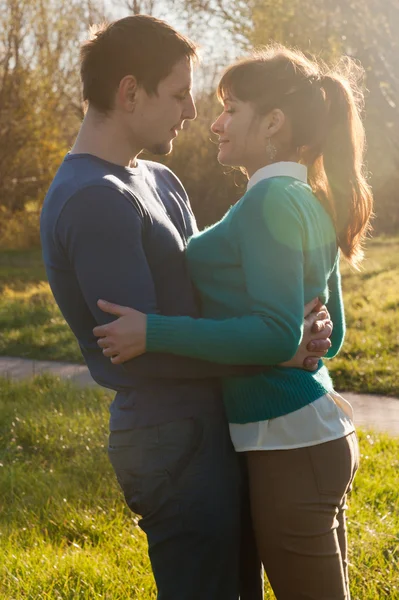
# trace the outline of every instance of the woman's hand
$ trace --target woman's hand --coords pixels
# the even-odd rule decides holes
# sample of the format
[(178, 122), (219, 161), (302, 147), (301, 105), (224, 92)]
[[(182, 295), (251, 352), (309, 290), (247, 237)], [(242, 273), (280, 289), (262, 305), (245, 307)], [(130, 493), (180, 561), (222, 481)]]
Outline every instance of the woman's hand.
[(109, 357), (113, 364), (119, 364), (145, 353), (146, 349), (146, 335), (147, 315), (131, 308), (118, 305), (100, 299), (97, 303), (100, 309), (105, 312), (119, 317), (118, 319), (108, 324), (95, 327), (93, 330), (94, 335), (99, 338), (97, 343), (103, 350), (104, 356)]
[[(119, 317), (118, 319), (106, 325), (98, 326), (93, 329), (94, 336), (99, 337), (97, 344), (103, 349), (103, 355), (111, 359), (112, 364), (120, 364), (146, 352), (146, 334), (147, 316), (137, 310), (108, 302), (100, 299), (97, 304), (101, 310)], [(329, 338), (332, 331), (332, 324), (327, 309), (315, 299), (305, 306), (305, 314), (303, 338), (296, 354), (290, 361), (284, 362), (279, 366), (302, 368), (312, 371), (317, 369), (319, 360), (324, 356), (331, 345)]]
[(311, 371), (317, 370), (319, 361), (327, 352), (331, 345), (330, 337), (333, 329), (333, 324), (327, 309), (318, 299), (314, 299), (305, 306), (304, 315), (304, 328), (302, 340), (297, 352), (293, 358), (279, 365), (279, 366), (299, 368), (305, 369)]

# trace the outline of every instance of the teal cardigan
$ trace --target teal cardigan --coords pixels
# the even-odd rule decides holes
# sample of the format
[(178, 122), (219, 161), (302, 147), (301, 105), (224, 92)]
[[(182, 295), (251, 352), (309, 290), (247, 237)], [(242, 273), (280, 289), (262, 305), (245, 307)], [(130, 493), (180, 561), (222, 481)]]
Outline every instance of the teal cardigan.
[(326, 303), (334, 324), (331, 347), (327, 356), (332, 357), (338, 352), (343, 342), (345, 330), (336, 233), (330, 217), (307, 184), (292, 177), (280, 176), (262, 180), (253, 186), (220, 222), (191, 238), (187, 250), (187, 259), (192, 279), (201, 296), (203, 319), (147, 315), (147, 352), (165, 352), (229, 364), (259, 364), (272, 366), (267, 372), (253, 376), (224, 378), (223, 383), (224, 399), (229, 422), (244, 423), (277, 417), (294, 411), (312, 402), (334, 388), (327, 370), (321, 360), (316, 372), (273, 366), (293, 357), (303, 336), (304, 304), (317, 297)]

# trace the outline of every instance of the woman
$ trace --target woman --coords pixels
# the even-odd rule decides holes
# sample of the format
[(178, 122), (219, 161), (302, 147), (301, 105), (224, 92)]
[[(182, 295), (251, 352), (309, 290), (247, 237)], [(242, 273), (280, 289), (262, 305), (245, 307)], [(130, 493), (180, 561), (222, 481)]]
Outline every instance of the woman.
[[(211, 128), (219, 137), (219, 163), (245, 168), (249, 181), (246, 193), (219, 223), (191, 239), (186, 251), (192, 279), (202, 296), (203, 318), (147, 316), (127, 308), (124, 312), (100, 302), (102, 309), (125, 316), (112, 324), (94, 329), (105, 354), (116, 364), (145, 352), (168, 352), (225, 363), (271, 365), (289, 360), (294, 354), (302, 335), (303, 304), (317, 296), (327, 304), (334, 326), (328, 358), (336, 355), (342, 344), (345, 331), (339, 269), (340, 252), (356, 267), (362, 257), (361, 243), (368, 229), (373, 200), (363, 172), (364, 131), (360, 117), (360, 92), (348, 76), (355, 66), (347, 62), (347, 77), (306, 58), (301, 53), (275, 45), (228, 68), (219, 83), (218, 96), (225, 108)], [(246, 453), (250, 479), (251, 504), (258, 546), (264, 567), (278, 600), (313, 599), (343, 600), (349, 598), (345, 519), (346, 497), (357, 469), (358, 449), (350, 405), (335, 392), (326, 367), (321, 362), (316, 373), (279, 366), (257, 376), (224, 379), (223, 392), (232, 440), (237, 451)]]

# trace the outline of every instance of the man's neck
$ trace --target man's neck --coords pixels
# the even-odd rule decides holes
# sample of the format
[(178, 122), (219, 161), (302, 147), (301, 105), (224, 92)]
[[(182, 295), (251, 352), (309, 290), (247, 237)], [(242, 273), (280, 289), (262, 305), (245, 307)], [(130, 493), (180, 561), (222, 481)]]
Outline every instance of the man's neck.
[(89, 108), (85, 116), (77, 137), (70, 154), (87, 153), (107, 161), (121, 166), (132, 167), (136, 166), (137, 156), (143, 150), (140, 148), (133, 149), (127, 138), (126, 133), (121, 125), (114, 116), (100, 116)]

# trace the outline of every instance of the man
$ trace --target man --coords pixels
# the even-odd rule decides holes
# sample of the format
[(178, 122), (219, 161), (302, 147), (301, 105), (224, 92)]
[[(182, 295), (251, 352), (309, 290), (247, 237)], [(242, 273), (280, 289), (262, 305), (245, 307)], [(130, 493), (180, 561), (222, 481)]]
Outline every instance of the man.
[[(184, 122), (197, 116), (192, 94), (192, 64), (196, 57), (195, 45), (162, 21), (138, 14), (99, 28), (81, 49), (81, 71), (84, 99), (89, 106), (75, 144), (63, 162), (44, 201), (41, 224), (43, 254), (49, 280), (54, 296), (76, 337), (95, 381), (118, 392), (111, 406), (109, 455), (129, 507), (142, 517), (140, 524), (147, 535), (151, 561), (160, 600), (237, 600), (241, 586), (241, 600), (256, 600), (262, 596), (255, 549), (249, 540), (241, 564), (248, 562), (240, 583), (239, 568), (241, 477), (239, 463), (231, 445), (222, 407), (218, 376), (243, 372), (243, 368), (223, 366), (169, 355), (145, 355), (122, 365), (113, 365), (102, 353), (91, 330), (110, 319), (96, 306), (99, 297), (146, 312), (199, 316), (183, 255), (187, 240), (197, 229), (184, 188), (172, 172), (160, 164), (136, 159), (144, 148), (154, 153), (168, 154)], [(302, 366), (308, 334), (293, 365)], [(318, 340), (324, 350), (329, 340)], [(307, 329), (317, 318), (311, 316)], [(242, 533), (252, 533), (247, 525)]]

